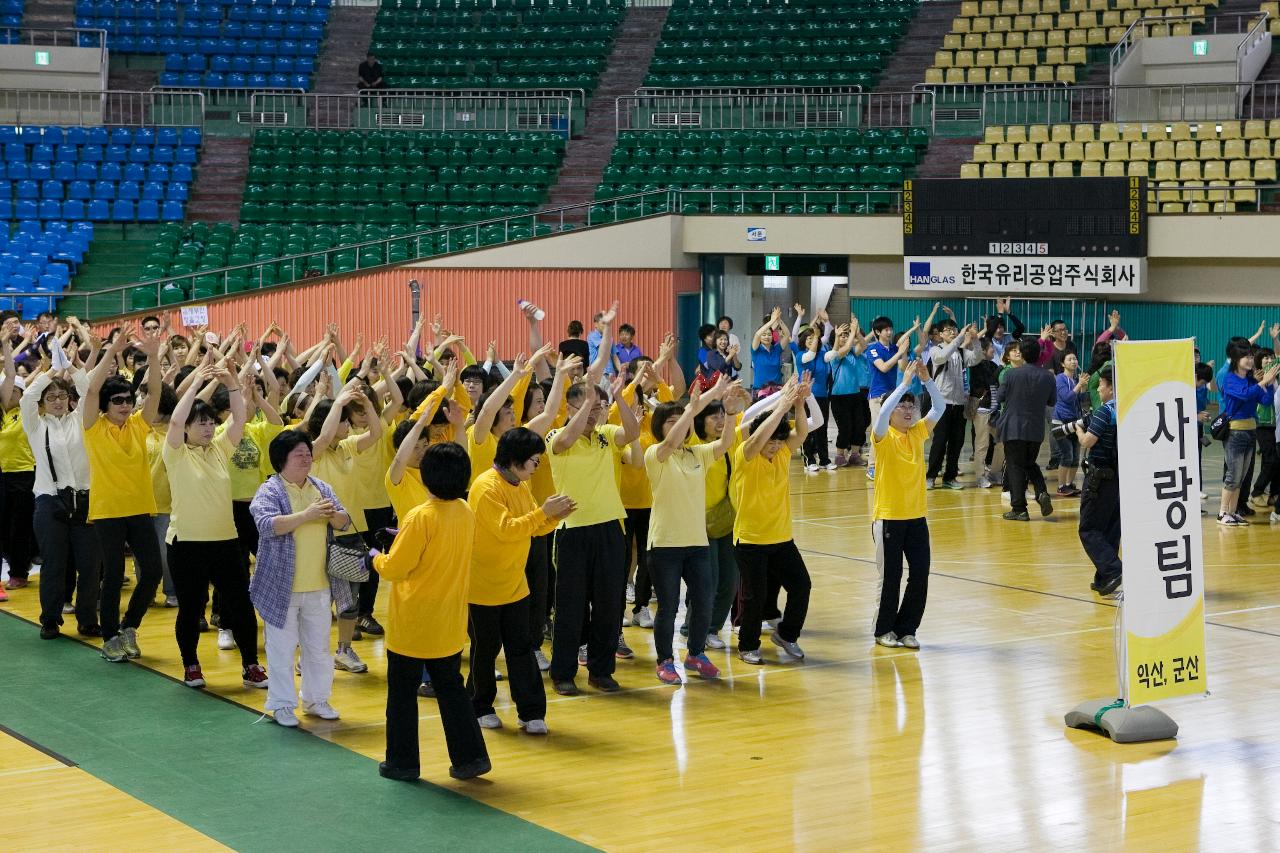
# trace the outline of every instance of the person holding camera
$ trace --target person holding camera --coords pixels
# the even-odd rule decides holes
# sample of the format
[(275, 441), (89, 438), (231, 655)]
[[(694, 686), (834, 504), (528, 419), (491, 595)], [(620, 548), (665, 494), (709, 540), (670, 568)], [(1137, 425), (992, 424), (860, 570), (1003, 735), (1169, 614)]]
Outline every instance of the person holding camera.
[(1112, 368), (1108, 365), (1099, 372), (1097, 386), (1101, 405), (1089, 416), (1087, 430), (1080, 420), (1075, 421), (1074, 431), (1080, 447), (1087, 452), (1086, 472), (1081, 500), (1078, 533), (1082, 545), (1095, 567), (1095, 575), (1090, 587), (1102, 597), (1112, 596), (1122, 583), (1122, 565), (1119, 553), (1121, 534), (1120, 497), (1118, 477), (1117, 426)]
[(1063, 371), (1055, 376), (1056, 398), (1051, 434), (1059, 463), (1057, 495), (1061, 497), (1077, 497), (1080, 493), (1075, 484), (1076, 471), (1080, 463), (1080, 449), (1075, 428), (1085, 415), (1083, 409), (1088, 399), (1089, 374), (1079, 372), (1079, 362), (1075, 353), (1068, 353), (1062, 360)]

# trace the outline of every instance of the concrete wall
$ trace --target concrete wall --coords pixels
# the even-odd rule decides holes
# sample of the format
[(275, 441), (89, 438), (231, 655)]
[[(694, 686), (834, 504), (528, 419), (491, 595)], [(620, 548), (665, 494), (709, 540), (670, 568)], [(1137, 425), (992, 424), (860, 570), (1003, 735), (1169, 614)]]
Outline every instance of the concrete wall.
[[(105, 51), (98, 47), (86, 48), (62, 46), (19, 44), (15, 45), (0, 45), (0, 89), (23, 89), (81, 91), (100, 91), (105, 89)], [(36, 52), (49, 53), (49, 65), (36, 65)]]

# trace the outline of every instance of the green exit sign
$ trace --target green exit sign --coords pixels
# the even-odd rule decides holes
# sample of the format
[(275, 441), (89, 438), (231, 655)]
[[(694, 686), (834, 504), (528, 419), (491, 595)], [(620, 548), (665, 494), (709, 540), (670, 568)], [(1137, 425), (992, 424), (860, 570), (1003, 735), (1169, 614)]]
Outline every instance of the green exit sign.
[(1194, 56), (1207, 56), (1209, 51), (1209, 44), (1207, 39), (1197, 39), (1192, 41), (1192, 52)]
[(767, 271), (780, 271), (780, 255), (765, 255), (764, 260), (764, 269)]
[(50, 53), (47, 51), (36, 51), (34, 54), (34, 61), (36, 66), (46, 66), (50, 65)]

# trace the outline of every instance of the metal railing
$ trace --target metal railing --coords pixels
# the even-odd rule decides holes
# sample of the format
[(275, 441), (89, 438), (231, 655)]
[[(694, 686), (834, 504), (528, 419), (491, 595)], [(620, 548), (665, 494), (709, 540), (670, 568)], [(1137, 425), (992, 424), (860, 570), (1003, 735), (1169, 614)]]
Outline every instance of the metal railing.
[(743, 86), (679, 87), (640, 87), (635, 90), (634, 95), (642, 97), (684, 97), (746, 95), (755, 96), (760, 95), (855, 94), (863, 92), (863, 87), (859, 85), (821, 86), (783, 86), (749, 87)]
[(189, 91), (159, 91), (139, 92), (117, 91), (80, 91), (0, 89), (0, 123), (43, 125), (47, 124), (139, 126), (160, 127), (203, 127), (205, 119), (205, 98), (202, 93)]
[(1120, 86), (1034, 87), (988, 89), (982, 96), (982, 123), (984, 127), (999, 125), (1122, 122), (1213, 121), (1275, 116), (1280, 100), (1280, 80), (1252, 83), (1188, 84), (1149, 86)]
[[(1260, 48), (1264, 48), (1268, 59), (1270, 54), (1269, 13), (1263, 11), (1261, 15), (1251, 22), (1236, 49), (1237, 82), (1245, 79), (1245, 61), (1250, 53)], [(1252, 73), (1260, 72), (1267, 59), (1263, 58), (1257, 65), (1257, 71)], [(1213, 23), (1217, 24), (1219, 18), (1215, 18)], [(1250, 79), (1255, 79), (1251, 74)], [(1243, 15), (1240, 21), (1244, 21)]]
[[(106, 31), (99, 28), (46, 28), (6, 27), (0, 29), (3, 33), (4, 43), (10, 45), (18, 44), (40, 46), (65, 47), (96, 47), (106, 52)], [(91, 43), (84, 44), (85, 40)]]
[(684, 96), (624, 96), (616, 99), (615, 122), (617, 130), (811, 129), (919, 127), (934, 128), (934, 95), (929, 91), (903, 93), (869, 93)]
[(381, 93), (335, 95), (317, 94), (254, 94), (249, 102), (254, 126), (320, 129), (399, 129), (429, 131), (559, 132), (568, 135), (571, 125), (572, 99), (568, 97), (419, 96)]
[(1132, 23), (1109, 53), (1110, 81), (1114, 83), (1117, 70), (1139, 39), (1157, 37), (1190, 36), (1197, 26), (1206, 27), (1200, 34), (1216, 35), (1240, 33), (1245, 35), (1236, 48), (1237, 70), (1239, 69), (1247, 46), (1256, 45), (1267, 32), (1267, 13), (1256, 11), (1246, 12), (1224, 12), (1209, 18), (1187, 15), (1159, 17), (1141, 17)]

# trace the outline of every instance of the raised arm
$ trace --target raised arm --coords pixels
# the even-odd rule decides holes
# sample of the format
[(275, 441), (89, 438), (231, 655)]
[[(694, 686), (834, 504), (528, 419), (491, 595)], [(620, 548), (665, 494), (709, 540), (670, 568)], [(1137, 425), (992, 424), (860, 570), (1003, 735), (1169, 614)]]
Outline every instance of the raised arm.
[(503, 405), (510, 397), (512, 390), (522, 377), (530, 371), (523, 353), (518, 353), (513, 363), (513, 369), (487, 398), (484, 405), (480, 407), (475, 416), (472, 429), (477, 443), (484, 443), (482, 437), (488, 435)]
[[(541, 309), (536, 305), (530, 302), (520, 309), (529, 325), (529, 351), (536, 353), (544, 347), (544, 341), (541, 329), (541, 320), (536, 316)], [(534, 366), (534, 375), (538, 381), (544, 381), (551, 378), (553, 374), (549, 362), (545, 359), (540, 359)]]
[(116, 361), (116, 356), (129, 345), (129, 337), (133, 331), (133, 325), (127, 323), (107, 348), (90, 374), (88, 389), (80, 407), (83, 425), (87, 429), (93, 426), (100, 414), (97, 398), (100, 391)]
[[(591, 408), (599, 404), (596, 386), (588, 384), (582, 406), (575, 411), (563, 428), (557, 431), (552, 443), (552, 452), (561, 453), (569, 449), (585, 431)], [(628, 407), (620, 405), (620, 409)]]
[(612, 328), (617, 316), (619, 308), (619, 301), (615, 300), (607, 311), (602, 314), (601, 321), (604, 327), (601, 340), (595, 359), (589, 367), (587, 373), (588, 381), (594, 385), (598, 385), (602, 379), (612, 354)]
[(0, 356), (3, 360), (4, 377), (0, 385), (0, 408), (7, 412), (11, 407), (10, 402), (15, 385), (16, 375), (16, 364), (10, 339), (7, 334), (0, 334)]
[(658, 359), (654, 363), (654, 367), (668, 366), (671, 379), (672, 394), (675, 399), (683, 397), (688, 388), (685, 376), (677, 358), (675, 358), (676, 340), (673, 333), (669, 332), (665, 335), (661, 345)]
[[(357, 394), (363, 396), (356, 387), (354, 383), (349, 384), (341, 389), (333, 403), (322, 425), (319, 435), (315, 436), (312, 441), (313, 457), (319, 457), (327, 451), (336, 437), (339, 425), (342, 419), (342, 409), (349, 403), (354, 402)], [(320, 395), (315, 395), (318, 401)]]
[(780, 322), (781, 312), (781, 307), (775, 307), (771, 313), (770, 318), (760, 327), (754, 333), (751, 340), (751, 350), (763, 344), (766, 335), (771, 336), (773, 327)]
[(793, 377), (778, 395), (777, 403), (773, 410), (763, 423), (753, 431), (743, 444), (743, 454), (745, 459), (750, 460), (760, 453), (781, 422), (796, 404), (798, 398), (798, 386)]
[(546, 399), (543, 412), (526, 423), (525, 427), (545, 438), (558, 417), (568, 383), (567, 376), (581, 364), (581, 356), (573, 355), (566, 356), (560, 355), (549, 393)]
[(195, 379), (180, 398), (171, 416), (166, 433), (166, 443), (171, 447), (177, 449), (184, 444), (186, 423), (201, 388), (207, 383), (211, 383), (215, 376), (215, 368), (209, 365), (205, 365), (196, 369), (193, 373)]

